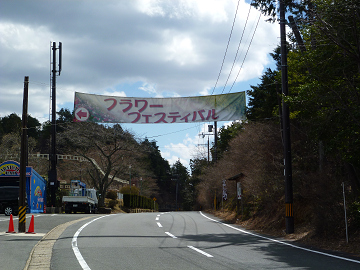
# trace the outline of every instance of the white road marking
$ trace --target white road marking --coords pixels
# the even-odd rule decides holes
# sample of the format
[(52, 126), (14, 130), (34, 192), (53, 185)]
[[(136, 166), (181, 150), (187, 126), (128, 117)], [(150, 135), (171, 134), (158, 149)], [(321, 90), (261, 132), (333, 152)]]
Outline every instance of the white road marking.
[(108, 216), (110, 215), (106, 215), (95, 219), (85, 224), (77, 230), (72, 239), (72, 248), (75, 255), (79, 263), (83, 270), (91, 270), (91, 269), (86, 262), (82, 256), (77, 246), (77, 238), (82, 230), (87, 226), (93, 222), (104, 217)]
[(159, 217), (155, 217), (157, 218), (154, 220), (158, 221), (159, 219)]
[[(6, 221), (9, 222), (10, 218), (10, 217), (6, 218), (0, 218), (0, 222), (4, 221), (5, 223)], [(26, 215), (26, 219), (28, 219), (32, 217), (32, 214), (31, 213), (27, 213)], [(15, 216), (13, 216), (13, 221), (18, 220), (19, 218)], [(36, 215), (33, 217), (42, 217), (45, 215)]]
[(210, 257), (214, 257), (213, 256), (199, 249), (192, 246), (187, 246), (190, 248), (206, 256), (210, 258)]
[(45, 236), (45, 233), (37, 233), (33, 234), (21, 233), (15, 232), (17, 233), (12, 233), (0, 232), (0, 236), (2, 235), (6, 236), (23, 237), (41, 237)]
[(200, 211), (200, 214), (204, 217), (210, 220), (228, 227), (246, 234), (261, 238), (270, 241), (285, 245), (302, 250), (318, 254), (326, 256), (343, 260), (353, 262), (360, 264), (360, 261), (347, 258), (334, 255), (309, 249), (298, 246), (288, 243), (274, 239), (273, 239), (259, 235), (240, 229), (232, 226), (228, 224), (223, 223), (214, 219), (210, 218), (205, 215)]
[(166, 234), (175, 239), (178, 238), (172, 234), (168, 232), (165, 232)]
[(157, 224), (159, 227), (163, 227), (160, 222), (157, 222)]

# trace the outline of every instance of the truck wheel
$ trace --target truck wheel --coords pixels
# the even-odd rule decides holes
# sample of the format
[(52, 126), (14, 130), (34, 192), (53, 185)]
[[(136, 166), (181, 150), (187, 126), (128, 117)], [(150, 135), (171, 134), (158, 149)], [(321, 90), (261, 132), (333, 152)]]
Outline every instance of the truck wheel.
[(11, 216), (9, 215), (14, 214), (13, 208), (9, 206), (7, 206), (6, 208), (5, 206), (4, 212), (6, 216)]

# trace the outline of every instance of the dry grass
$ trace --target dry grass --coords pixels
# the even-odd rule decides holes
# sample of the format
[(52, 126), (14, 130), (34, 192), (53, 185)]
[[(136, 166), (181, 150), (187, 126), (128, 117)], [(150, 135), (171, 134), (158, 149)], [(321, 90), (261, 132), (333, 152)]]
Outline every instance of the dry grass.
[(285, 225), (281, 226), (281, 228), (276, 226), (269, 226), (269, 220), (263, 217), (259, 216), (254, 217), (245, 221), (242, 221), (237, 218), (235, 212), (229, 211), (219, 211), (209, 210), (208, 212), (222, 219), (224, 222), (229, 223), (237, 224), (249, 230), (259, 233), (274, 237), (280, 237), (286, 240), (294, 242), (312, 248), (324, 249), (325, 250), (347, 253), (360, 258), (360, 231), (349, 233), (349, 243), (346, 243), (346, 239), (345, 234), (333, 235), (331, 237), (323, 238), (316, 235), (313, 228), (306, 224), (295, 224), (295, 233), (291, 234), (285, 234)]

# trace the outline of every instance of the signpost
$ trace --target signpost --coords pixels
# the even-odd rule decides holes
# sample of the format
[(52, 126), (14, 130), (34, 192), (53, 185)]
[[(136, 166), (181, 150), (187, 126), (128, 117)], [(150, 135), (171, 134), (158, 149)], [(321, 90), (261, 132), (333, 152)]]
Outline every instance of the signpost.
[(157, 199), (155, 197), (153, 198), (154, 206), (154, 211), (155, 209), (155, 203)]

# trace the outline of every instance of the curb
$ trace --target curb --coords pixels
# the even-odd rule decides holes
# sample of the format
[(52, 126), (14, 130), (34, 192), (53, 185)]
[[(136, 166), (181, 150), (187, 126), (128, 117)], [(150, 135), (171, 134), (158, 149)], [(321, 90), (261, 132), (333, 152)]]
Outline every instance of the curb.
[(61, 224), (55, 227), (46, 234), (34, 247), (31, 251), (28, 259), (24, 268), (24, 270), (46, 270), (50, 269), (50, 266), (52, 254), (52, 250), (53, 246), (57, 240), (67, 227), (78, 222), (91, 218), (92, 217), (85, 217), (80, 219)]

